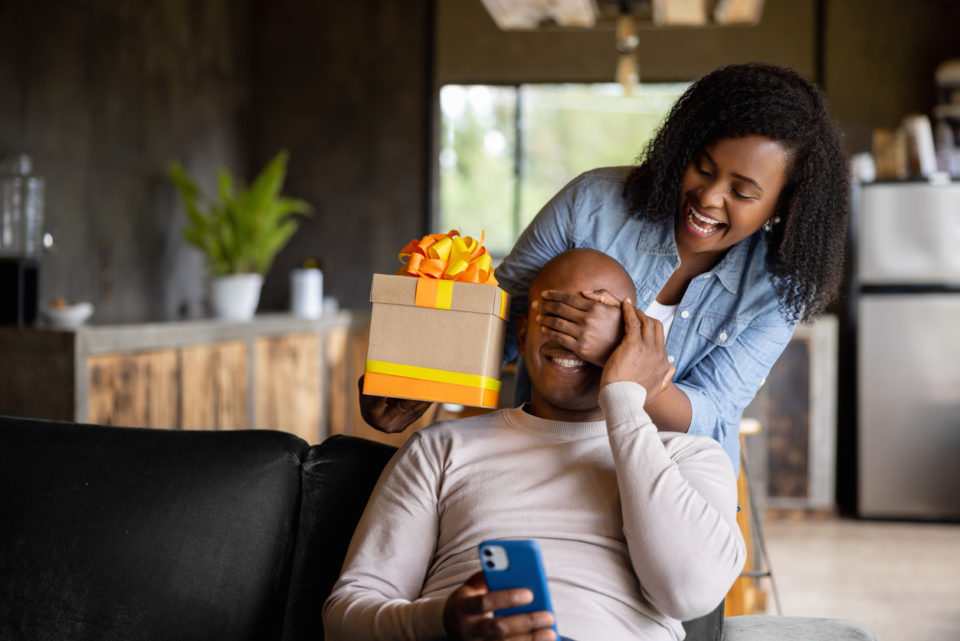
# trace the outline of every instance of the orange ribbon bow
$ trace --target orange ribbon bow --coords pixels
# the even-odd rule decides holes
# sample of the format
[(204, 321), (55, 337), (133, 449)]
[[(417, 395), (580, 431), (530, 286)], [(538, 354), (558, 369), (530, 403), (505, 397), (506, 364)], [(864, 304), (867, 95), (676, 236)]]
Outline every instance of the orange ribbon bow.
[(494, 277), (494, 271), (491, 266), (492, 258), (483, 245), (485, 234), (483, 231), (479, 242), (471, 237), (461, 237), (458, 231), (452, 230), (445, 234), (429, 234), (419, 240), (413, 239), (401, 250), (398, 257), (404, 264), (396, 274), (490, 285), (497, 285), (498, 281)]

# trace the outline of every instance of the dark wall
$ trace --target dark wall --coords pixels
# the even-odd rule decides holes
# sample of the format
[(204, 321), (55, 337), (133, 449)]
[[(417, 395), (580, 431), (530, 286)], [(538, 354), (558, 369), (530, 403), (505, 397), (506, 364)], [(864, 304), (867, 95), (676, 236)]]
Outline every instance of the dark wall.
[[(261, 308), (286, 307), (289, 270), (308, 256), (324, 260), (326, 289), (348, 307), (366, 307), (371, 272), (395, 270), (397, 250), (411, 238), (429, 231), (430, 125), (436, 87), (445, 82), (610, 81), (615, 65), (612, 31), (500, 33), (478, 0), (358, 0), (350, 2), (187, 0), (141, 3), (118, 0), (8, 0), (0, 4), (0, 148), (28, 152), (47, 181), (47, 228), (57, 235), (57, 251), (43, 261), (43, 296), (93, 301), (96, 323), (202, 315), (206, 279), (201, 256), (181, 241), (182, 211), (164, 172), (169, 161), (178, 157), (206, 188), (212, 187), (216, 165), (224, 165), (248, 178), (283, 146), (292, 151), (286, 193), (309, 200), (317, 210), (278, 258), (266, 282)], [(759, 28), (649, 30), (641, 32), (641, 76), (648, 81), (690, 79), (722, 63), (758, 59), (789, 65), (814, 79), (821, 59), (826, 90), (852, 150), (866, 149), (872, 128), (895, 125), (907, 111), (928, 111), (933, 103), (933, 69), (943, 58), (960, 56), (960, 41), (951, 30), (960, 20), (960, 4), (947, 0), (907, 4), (892, 0), (768, 0)], [(821, 39), (817, 11), (824, 8)]]
[(316, 210), (280, 255), (266, 281), (260, 307), (284, 308), (288, 302), (288, 272), (308, 257), (319, 257), (324, 267), (324, 290), (337, 296), (341, 305), (367, 308), (372, 272), (394, 273), (400, 265), (396, 254), (412, 238), (426, 233), (429, 100), (433, 8), (431, 0), (362, 0), (310, 3), (293, 0), (259, 3), (255, 17), (254, 45), (255, 127), (253, 138), (254, 157), (261, 164), (281, 147), (291, 151), (288, 191), (311, 202)]
[[(934, 70), (944, 59), (960, 57), (960, 3), (955, 0), (929, 0), (907, 3), (897, 0), (767, 0), (761, 22), (756, 28), (646, 29), (640, 32), (641, 80), (656, 81), (690, 80), (722, 64), (758, 60), (790, 66), (809, 78), (821, 82), (851, 151), (869, 150), (872, 129), (879, 127), (896, 127), (905, 115), (912, 112), (929, 113), (935, 102)], [(438, 4), (437, 43), (437, 83), (506, 82), (612, 81), (615, 66), (614, 35), (611, 30), (510, 32), (499, 31), (478, 0), (446, 0)]]
[(426, 233), (426, 165), (433, 8), (430, 0), (337, 2), (186, 0), (141, 3), (118, 0), (16, 1), (0, 3), (0, 150), (25, 151), (34, 157), (36, 171), (47, 179), (47, 228), (57, 236), (57, 252), (43, 257), (42, 297), (92, 301), (96, 306), (95, 323), (119, 322), (203, 315), (206, 277), (201, 255), (181, 241), (183, 211), (165, 173), (170, 160), (180, 159), (203, 187), (211, 192), (220, 164), (249, 179), (282, 147), (292, 151), (285, 193), (311, 201), (316, 211), (277, 259), (265, 282), (261, 308), (287, 308), (289, 270), (307, 257), (320, 257), (326, 268), (325, 288), (347, 306), (366, 306), (372, 271), (396, 271), (396, 253), (413, 236)]
[(0, 149), (27, 152), (34, 158), (35, 171), (46, 179), (46, 228), (56, 234), (56, 252), (42, 259), (42, 296), (91, 301), (96, 305), (95, 322), (107, 322), (176, 317), (181, 312), (202, 313), (204, 274), (201, 256), (181, 242), (182, 213), (164, 172), (169, 162), (177, 157), (209, 187), (217, 164), (242, 170), (247, 149), (242, 134), (249, 107), (246, 55), (249, 22), (246, 2), (169, 0), (163, 2), (83, 1), (35, 2), (16, 0), (0, 3)]
[(872, 129), (880, 127), (895, 128), (908, 113), (930, 113), (936, 101), (935, 68), (947, 58), (960, 58), (960, 3), (955, 0), (929, 0), (907, 3), (896, 0), (846, 0), (826, 3), (825, 87), (833, 112), (841, 123), (850, 151), (870, 151)]
[[(617, 58), (614, 31), (610, 28), (591, 30), (500, 31), (479, 0), (444, 0), (437, 5), (437, 83), (491, 82), (613, 82)], [(639, 32), (640, 81), (674, 81), (691, 80), (720, 65), (755, 60), (764, 60), (796, 68), (799, 72), (812, 77), (815, 63), (815, 0), (767, 0), (761, 24), (755, 27), (644, 29)]]

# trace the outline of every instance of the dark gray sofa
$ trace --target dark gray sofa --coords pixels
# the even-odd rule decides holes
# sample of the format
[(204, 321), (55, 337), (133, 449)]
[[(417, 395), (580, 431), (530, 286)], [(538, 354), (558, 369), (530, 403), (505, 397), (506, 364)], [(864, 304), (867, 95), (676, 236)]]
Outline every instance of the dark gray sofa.
[[(361, 439), (339, 436), (313, 447), (291, 434), (275, 431), (183, 431), (109, 427), (0, 416), (0, 641), (185, 641), (189, 640), (278, 641), (322, 640), (321, 607), (338, 574), (351, 535), (379, 473), (395, 449)], [(865, 630), (849, 622), (768, 617), (738, 617), (724, 621), (719, 610), (686, 625), (690, 641), (751, 641), (755, 639), (873, 639)]]

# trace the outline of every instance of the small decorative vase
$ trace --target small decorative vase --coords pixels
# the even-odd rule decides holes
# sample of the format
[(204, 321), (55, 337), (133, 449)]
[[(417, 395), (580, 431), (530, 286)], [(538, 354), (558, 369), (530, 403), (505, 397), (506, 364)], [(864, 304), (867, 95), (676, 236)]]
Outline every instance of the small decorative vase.
[(252, 273), (242, 273), (216, 277), (210, 281), (210, 296), (211, 304), (215, 318), (226, 320), (243, 321), (250, 320), (254, 315), (259, 300), (263, 279), (260, 274)]

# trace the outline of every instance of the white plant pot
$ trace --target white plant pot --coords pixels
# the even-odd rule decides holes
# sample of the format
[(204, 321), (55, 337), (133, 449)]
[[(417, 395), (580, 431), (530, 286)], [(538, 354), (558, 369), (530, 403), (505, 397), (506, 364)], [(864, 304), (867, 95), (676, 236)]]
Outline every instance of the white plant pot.
[(241, 274), (232, 274), (213, 278), (210, 283), (210, 298), (214, 316), (219, 319), (243, 321), (249, 320), (253, 317), (258, 304), (263, 280), (261, 275), (254, 273), (245, 273)]

